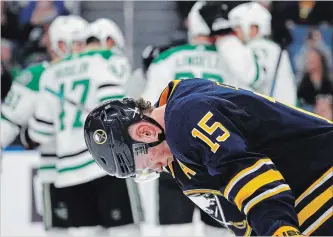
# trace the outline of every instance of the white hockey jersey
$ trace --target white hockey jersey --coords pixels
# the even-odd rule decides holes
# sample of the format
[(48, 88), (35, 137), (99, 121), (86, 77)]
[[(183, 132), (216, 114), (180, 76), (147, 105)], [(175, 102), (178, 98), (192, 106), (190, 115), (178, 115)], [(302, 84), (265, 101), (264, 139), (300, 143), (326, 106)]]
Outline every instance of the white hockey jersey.
[[(21, 72), (14, 80), (10, 90), (2, 106), (1, 117), (1, 147), (4, 148), (12, 143), (20, 132), (20, 127), (27, 126), (29, 120), (33, 115), (35, 109), (40, 86), (40, 81), (41, 75), (50, 63), (44, 62), (39, 64), (29, 67)], [(38, 175), (42, 182), (53, 182), (56, 173), (55, 170), (56, 157), (55, 150), (55, 144), (54, 140), (50, 139), (50, 142), (44, 144), (38, 148), (40, 152), (41, 159), (40, 160), (40, 165)]]
[(142, 96), (145, 99), (152, 102), (156, 102), (162, 90), (167, 86), (170, 81), (177, 79), (182, 79), (201, 78), (227, 83), (226, 76), (223, 70), (223, 66), (221, 63), (215, 46), (200, 44), (196, 45), (190, 44), (183, 45), (174, 47), (163, 52), (156, 58), (154, 60), (150, 66), (147, 73), (147, 82), (145, 90)]
[(56, 152), (58, 159), (56, 166), (57, 171), (57, 175), (55, 183), (55, 187), (65, 187), (87, 182), (106, 175), (106, 173), (95, 163), (87, 149), (84, 139), (84, 132), (83, 128), (86, 117), (90, 111), (99, 104), (107, 100), (114, 99), (120, 99), (124, 97), (124, 85), (130, 74), (130, 67), (128, 61), (121, 52), (97, 49), (70, 56), (55, 64), (48, 68), (42, 75), (41, 88), (34, 117), (29, 121), (29, 134), (32, 139), (42, 144), (49, 141), (50, 137), (55, 136), (56, 140), (57, 148)]
[(273, 93), (271, 94), (272, 87), (279, 56), (281, 49), (279, 45), (272, 41), (264, 38), (258, 38), (248, 42), (247, 46), (252, 49), (257, 57), (259, 66), (261, 71), (261, 75), (256, 80), (251, 83), (251, 87), (256, 91), (263, 94), (273, 97), (279, 101), (293, 105), (296, 105), (297, 97), (297, 90), (295, 80), (290, 61), (287, 51), (282, 52), (281, 58), (276, 77), (276, 81), (273, 89)]
[(254, 53), (250, 48), (245, 46), (235, 35), (229, 35), (218, 38), (216, 42), (216, 46), (221, 62), (224, 66), (226, 73), (231, 81), (225, 82), (227, 84), (245, 89), (252, 90), (251, 84), (256, 81), (260, 78), (262, 73), (257, 61), (257, 59)]

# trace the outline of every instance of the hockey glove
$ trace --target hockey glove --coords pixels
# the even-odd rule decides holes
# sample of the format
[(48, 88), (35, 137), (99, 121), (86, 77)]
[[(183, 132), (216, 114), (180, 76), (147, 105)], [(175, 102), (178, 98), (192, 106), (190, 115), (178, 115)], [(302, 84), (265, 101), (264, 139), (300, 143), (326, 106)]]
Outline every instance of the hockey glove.
[(142, 55), (142, 62), (143, 66), (142, 66), (144, 74), (146, 75), (146, 71), (147, 72), (150, 65), (154, 60), (157, 57), (164, 51), (168, 49), (173, 46), (162, 46), (158, 47), (158, 46), (149, 45), (143, 50)]
[(32, 150), (39, 146), (39, 144), (30, 139), (28, 132), (28, 127), (21, 127), (20, 134), (20, 140), (24, 148), (28, 150)]
[(211, 33), (211, 36), (216, 36), (221, 35), (228, 34), (232, 32), (231, 25), (228, 19), (229, 7), (227, 4), (219, 2), (218, 2), (199, 1), (198, 4), (201, 3), (201, 7), (199, 9), (199, 14), (200, 14), (202, 18), (210, 29)]

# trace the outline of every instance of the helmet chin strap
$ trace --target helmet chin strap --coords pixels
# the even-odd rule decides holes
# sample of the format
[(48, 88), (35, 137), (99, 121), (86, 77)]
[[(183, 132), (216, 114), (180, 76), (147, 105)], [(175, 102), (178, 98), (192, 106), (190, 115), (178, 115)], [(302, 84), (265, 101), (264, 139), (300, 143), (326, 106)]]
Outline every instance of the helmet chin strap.
[(155, 125), (160, 128), (162, 132), (158, 134), (158, 141), (149, 143), (147, 143), (148, 147), (154, 147), (158, 145), (164, 141), (165, 139), (165, 134), (164, 130), (160, 124), (155, 120), (145, 115), (143, 115), (143, 119)]

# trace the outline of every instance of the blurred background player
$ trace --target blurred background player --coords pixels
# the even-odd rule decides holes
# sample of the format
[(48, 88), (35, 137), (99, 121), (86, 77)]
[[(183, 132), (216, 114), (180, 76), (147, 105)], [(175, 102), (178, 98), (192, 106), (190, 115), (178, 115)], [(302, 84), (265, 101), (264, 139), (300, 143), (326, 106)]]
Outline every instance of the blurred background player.
[(126, 94), (131, 97), (134, 98), (138, 98), (141, 96), (145, 89), (147, 80), (147, 72), (154, 59), (159, 56), (160, 53), (170, 48), (172, 46), (159, 46), (149, 45), (147, 46), (146, 46), (141, 55), (141, 67), (136, 69), (132, 72), (131, 78), (128, 82), (126, 86)]
[[(119, 180), (106, 174), (93, 160), (86, 147), (83, 136), (83, 127), (85, 118), (89, 109), (108, 100), (124, 98), (124, 86), (129, 77), (130, 67), (128, 60), (120, 50), (124, 45), (122, 34), (113, 21), (106, 19), (99, 19), (90, 24), (86, 32), (86, 46), (81, 54), (74, 54), (49, 67), (42, 75), (42, 89), (34, 116), (30, 121), (30, 127), (29, 134), (33, 140), (40, 144), (47, 143), (52, 136), (56, 136), (57, 146), (56, 152), (58, 159), (56, 166), (58, 172), (55, 183), (65, 201), (68, 215), (69, 234), (73, 236), (96, 236), (101, 234), (99, 226), (104, 227), (110, 236), (133, 236), (140, 235), (139, 227), (133, 223), (138, 221), (137, 217), (139, 200), (136, 187), (131, 179), (125, 180)], [(103, 133), (95, 133), (101, 143), (105, 142)]]
[[(28, 149), (32, 149), (36, 146), (27, 135), (27, 127), (29, 119), (33, 116), (40, 91), (40, 81), (42, 73), (56, 61), (59, 60), (72, 52), (77, 53), (81, 50), (84, 39), (81, 34), (86, 28), (87, 22), (79, 16), (69, 15), (71, 16), (60, 16), (55, 19), (49, 27), (48, 32), (45, 33), (48, 40), (47, 44), (50, 57), (54, 61), (50, 63), (45, 61), (41, 63), (29, 67), (16, 77), (2, 107), (1, 116), (1, 147), (4, 148), (11, 144), (21, 131), (20, 137), (23, 145)], [(53, 184), (56, 174), (56, 148), (55, 139), (51, 138), (49, 142), (38, 147), (40, 154), (40, 165), (37, 176), (38, 180), (42, 183), (42, 194), (43, 202), (41, 199), (41, 193), (36, 193), (37, 205), (44, 221), (44, 227), (48, 234), (53, 235), (66, 234), (67, 223), (66, 218), (63, 218), (55, 213), (56, 208), (61, 208), (63, 201), (61, 196)], [(41, 190), (36, 187), (39, 192)]]
[(204, 24), (209, 35), (214, 38), (214, 42), (220, 58), (220, 63), (224, 65), (226, 76), (232, 80), (226, 80), (225, 83), (227, 84), (246, 89), (251, 89), (250, 84), (260, 76), (262, 69), (257, 67), (257, 62), (254, 54), (252, 50), (244, 45), (235, 35), (232, 29), (232, 24), (228, 17), (230, 11), (240, 3), (238, 2), (219, 2), (199, 1), (194, 5), (198, 5), (198, 10), (201, 17), (202, 24)]
[(250, 2), (239, 5), (230, 11), (229, 16), (229, 20), (236, 35), (244, 44), (255, 52), (259, 66), (261, 69), (261, 75), (251, 82), (250, 87), (254, 90), (260, 93), (271, 96), (283, 102), (295, 105), (296, 103), (296, 84), (288, 53), (285, 49), (286, 45), (282, 48), (276, 43), (269, 39), (271, 32), (271, 13), (265, 8), (258, 3), (254, 2)]
[[(189, 13), (188, 20), (189, 29), (188, 36), (189, 43), (169, 48), (161, 53), (159, 48), (149, 47), (144, 51), (144, 55), (153, 55), (154, 58), (148, 68), (146, 73), (147, 79), (147, 83), (142, 97), (154, 103), (158, 100), (160, 92), (168, 83), (174, 79), (191, 79), (196, 77), (216, 81), (221, 83), (225, 81), (226, 77), (224, 73), (224, 65), (220, 63), (219, 56), (214, 45), (213, 37), (210, 37), (210, 32), (208, 28), (202, 20), (198, 10), (200, 4), (196, 4)], [(180, 190), (170, 174), (166, 173), (162, 173), (158, 183), (158, 190), (159, 224), (162, 225), (162, 235), (171, 236), (181, 236), (193, 235), (194, 231), (192, 222), (195, 206)], [(211, 218), (201, 210), (201, 219), (205, 224), (205, 235), (223, 235), (224, 230), (221, 225)]]
[(143, 97), (150, 101), (155, 102), (158, 98), (158, 91), (162, 90), (172, 79), (189, 79), (194, 77), (208, 79), (223, 82), (225, 75), (223, 71), (223, 66), (220, 62), (214, 43), (213, 39), (210, 35), (209, 28), (204, 24), (198, 11), (200, 6), (200, 3), (194, 6), (190, 12), (188, 17), (189, 31), (189, 44), (180, 45), (169, 49), (160, 54), (159, 56), (154, 59), (147, 72), (147, 80), (148, 80)]

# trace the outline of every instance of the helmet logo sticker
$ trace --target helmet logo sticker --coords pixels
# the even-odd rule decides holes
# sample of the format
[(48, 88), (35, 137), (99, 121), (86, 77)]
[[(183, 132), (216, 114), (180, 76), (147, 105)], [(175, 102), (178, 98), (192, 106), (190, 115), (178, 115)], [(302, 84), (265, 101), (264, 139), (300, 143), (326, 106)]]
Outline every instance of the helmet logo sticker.
[(100, 129), (99, 129), (95, 131), (93, 135), (93, 140), (94, 140), (96, 144), (104, 144), (107, 140), (107, 135), (105, 131)]

